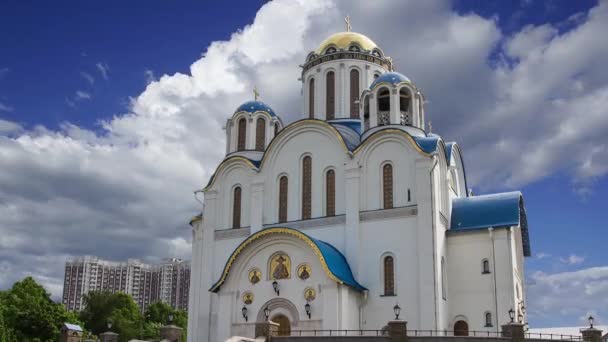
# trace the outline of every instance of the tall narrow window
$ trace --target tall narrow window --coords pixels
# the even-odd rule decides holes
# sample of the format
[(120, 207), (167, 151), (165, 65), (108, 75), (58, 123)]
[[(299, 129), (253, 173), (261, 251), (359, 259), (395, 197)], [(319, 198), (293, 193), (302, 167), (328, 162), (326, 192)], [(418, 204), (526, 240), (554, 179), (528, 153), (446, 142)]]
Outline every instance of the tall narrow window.
[(279, 216), (278, 214), (279, 223), (287, 222), (288, 195), (288, 180), (287, 176), (282, 176), (279, 181)]
[(369, 129), (370, 125), (370, 112), (369, 97), (367, 94), (364, 99), (364, 130), (365, 130)]
[(411, 192), (409, 188), (407, 191), (407, 199), (409, 203), (411, 200)]
[(393, 208), (393, 170), (391, 164), (385, 164), (383, 167), (383, 208), (388, 209)]
[(490, 269), (489, 262), (487, 259), (483, 259), (482, 262), (482, 274), (488, 274), (490, 273)]
[(441, 281), (442, 297), (445, 301), (447, 298), (446, 283), (446, 279), (445, 260), (443, 256), (441, 259)]
[(328, 170), (326, 174), (326, 216), (334, 216), (335, 214), (335, 170)]
[(485, 315), (485, 327), (492, 327), (492, 314), (490, 312), (486, 312)]
[(265, 119), (261, 117), (257, 119), (256, 126), (256, 148), (254, 148), (258, 151), (263, 151), (265, 146), (265, 130), (266, 123)]
[(394, 261), (392, 256), (386, 256), (383, 261), (384, 265), (384, 296), (391, 296), (395, 295), (394, 286)]
[(278, 123), (275, 122), (274, 127), (274, 133), (275, 137), (277, 135), (279, 131), (279, 127)]
[(302, 219), (311, 219), (311, 187), (312, 189), (311, 180), (311, 176), (312, 160), (310, 156), (305, 156), (302, 161)]
[(311, 78), (309, 82), (309, 109), (309, 118), (314, 119), (314, 110), (315, 100), (314, 102), (315, 96), (315, 82), (314, 78)]
[(409, 90), (405, 86), (399, 90), (399, 95), (400, 103), (399, 101), (400, 109), (400, 121), (401, 125), (411, 125), (412, 123), (411, 111), (410, 108), (411, 98)]
[(358, 104), (359, 96), (359, 71), (356, 69), (352, 69), (350, 72), (350, 117), (354, 119), (359, 119), (359, 102)]
[(241, 118), (238, 123), (237, 147), (237, 151), (240, 151), (245, 150), (246, 146), (246, 120), (245, 118)]
[(242, 192), (241, 187), (236, 187), (235, 189), (234, 187), (233, 200), (233, 217), (232, 228), (240, 228), (241, 226), (241, 204)]
[(377, 111), (378, 109), (377, 118), (378, 122), (376, 123), (379, 125), (386, 125), (390, 124), (390, 92), (388, 88), (384, 87), (378, 91), (378, 106)]
[(333, 120), (335, 117), (335, 74), (332, 70), (326, 74), (326, 120)]

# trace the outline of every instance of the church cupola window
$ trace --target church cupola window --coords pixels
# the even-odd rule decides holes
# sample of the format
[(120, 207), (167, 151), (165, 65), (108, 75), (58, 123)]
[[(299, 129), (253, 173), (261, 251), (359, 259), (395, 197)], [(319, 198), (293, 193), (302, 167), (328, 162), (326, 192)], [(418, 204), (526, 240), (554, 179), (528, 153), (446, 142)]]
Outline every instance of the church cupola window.
[(288, 176), (281, 176), (279, 180), (279, 192), (278, 219), (279, 223), (287, 222), (288, 197)]
[(241, 187), (236, 187), (234, 188), (233, 195), (233, 207), (232, 228), (240, 228), (241, 226), (241, 207), (242, 195), (242, 191)]
[(393, 168), (391, 164), (385, 164), (382, 169), (382, 181), (383, 185), (382, 189), (383, 193), (383, 209), (389, 209), (393, 208)]
[(482, 262), (482, 274), (489, 274), (490, 272), (490, 267), (488, 259), (483, 259)]
[(337, 51), (335, 47), (330, 47), (328, 48), (327, 48), (325, 52), (326, 54), (335, 53)]
[(412, 112), (410, 106), (412, 101), (411, 100), (411, 95), (409, 90), (405, 87), (400, 89), (399, 94), (400, 116), (400, 125), (412, 125), (412, 119), (411, 114)]
[(238, 122), (237, 143), (237, 151), (242, 151), (246, 149), (246, 125), (247, 123), (245, 118), (241, 118)]
[(335, 216), (335, 172), (332, 168), (326, 172), (326, 211), (325, 216)]
[(266, 123), (265, 119), (261, 118), (257, 118), (256, 127), (256, 144), (255, 149), (258, 151), (264, 151), (265, 145), (265, 139)]
[(326, 75), (326, 120), (333, 120), (335, 117), (335, 74), (333, 71), (329, 71)]
[(359, 119), (359, 109), (358, 102), (360, 93), (360, 89), (359, 84), (360, 84), (359, 75), (359, 71), (356, 69), (352, 69), (350, 72), (350, 117), (353, 119)]
[(362, 50), (358, 47), (360, 46), (354, 45), (354, 44), (349, 47), (349, 51), (354, 52), (359, 52)]
[(493, 326), (492, 321), (492, 314), (490, 312), (486, 312), (484, 316), (485, 320), (485, 327), (491, 327)]
[(366, 130), (370, 128), (370, 110), (369, 95), (366, 95), (364, 98), (363, 112), (364, 114), (364, 130)]
[(447, 300), (446, 280), (446, 272), (445, 259), (443, 256), (441, 259), (441, 280), (442, 298), (443, 300)]
[(381, 126), (382, 125), (386, 125), (390, 124), (390, 92), (388, 88), (384, 87), (378, 91), (378, 120), (377, 125)]
[(380, 75), (379, 73), (375, 73), (373, 77), (374, 77), (374, 80), (378, 78)]
[(314, 119), (315, 115), (314, 111), (315, 103), (315, 79), (311, 78), (309, 82), (309, 91), (308, 96), (309, 102), (308, 100), (309, 117), (310, 119)]
[(395, 296), (394, 268), (394, 260), (392, 256), (387, 256), (383, 259), (384, 287), (384, 296)]
[(278, 123), (275, 122), (274, 127), (274, 133), (275, 137), (277, 135), (279, 131), (279, 127)]
[(311, 218), (311, 208), (312, 174), (312, 158), (309, 156), (305, 156), (302, 160), (302, 218), (303, 220)]

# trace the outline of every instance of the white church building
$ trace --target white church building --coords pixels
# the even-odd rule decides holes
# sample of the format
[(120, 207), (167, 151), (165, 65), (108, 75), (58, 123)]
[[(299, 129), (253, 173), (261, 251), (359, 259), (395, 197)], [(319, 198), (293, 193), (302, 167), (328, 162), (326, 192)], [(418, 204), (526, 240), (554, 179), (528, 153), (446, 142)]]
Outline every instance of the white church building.
[(303, 112), (301, 119), (286, 126), (269, 105), (257, 100), (243, 103), (226, 122), (226, 155), (204, 189), (204, 211), (190, 221), (193, 228), (192, 270), (189, 303), (188, 342), (218, 342), (233, 336), (254, 337), (255, 322), (270, 320), (280, 324), (279, 333), (288, 334), (296, 330), (380, 330), (395, 317), (393, 306), (400, 305), (400, 319), (408, 320), (408, 329), (445, 330), (465, 334), (471, 331), (499, 331), (500, 325), (510, 321), (509, 310), (514, 309), (519, 320), (524, 320), (524, 259), (530, 252), (526, 214), (521, 192), (513, 192), (474, 196), (469, 192), (461, 148), (429, 131), (425, 124), (425, 97), (412, 80), (393, 70), (392, 60), (370, 38), (349, 30), (330, 36), (308, 55), (302, 66)]

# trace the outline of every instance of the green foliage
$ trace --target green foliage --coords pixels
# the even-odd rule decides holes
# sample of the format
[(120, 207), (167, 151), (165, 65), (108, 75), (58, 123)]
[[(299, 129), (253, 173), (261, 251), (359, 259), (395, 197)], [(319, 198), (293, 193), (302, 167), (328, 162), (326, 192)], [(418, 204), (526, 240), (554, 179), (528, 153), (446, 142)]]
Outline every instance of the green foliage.
[(62, 323), (67, 322), (78, 324), (80, 323), (73, 315), (65, 310), (62, 304), (56, 303), (52, 301), (48, 292), (31, 277), (26, 277), (22, 281), (16, 282), (10, 290), (0, 293), (0, 338), (0, 342), (27, 341), (57, 341)]
[(122, 341), (127, 341), (131, 339), (140, 337), (143, 326), (143, 318), (136, 303), (129, 295), (122, 293), (96, 292), (91, 292), (84, 296), (85, 309), (80, 314), (80, 318), (84, 322), (85, 328), (94, 334), (98, 335), (108, 330), (107, 323), (112, 321), (112, 331), (118, 333)]
[[(187, 315), (186, 311), (173, 309), (170, 305), (161, 302), (157, 302), (148, 306), (144, 315), (146, 323), (155, 323), (160, 327), (165, 325), (172, 324), (178, 326), (182, 328), (184, 333), (183, 339), (185, 340), (185, 335), (187, 328)], [(169, 315), (173, 315), (173, 319), (171, 322), (169, 319)], [(152, 338), (155, 336), (149, 336), (146, 338)]]

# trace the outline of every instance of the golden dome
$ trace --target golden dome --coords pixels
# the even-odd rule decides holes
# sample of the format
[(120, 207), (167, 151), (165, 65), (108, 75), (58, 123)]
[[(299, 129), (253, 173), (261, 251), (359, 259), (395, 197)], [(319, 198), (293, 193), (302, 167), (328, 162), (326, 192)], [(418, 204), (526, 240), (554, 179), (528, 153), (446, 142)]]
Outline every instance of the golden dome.
[(334, 46), (339, 49), (347, 49), (353, 43), (357, 43), (363, 50), (370, 51), (377, 47), (376, 43), (366, 36), (359, 33), (353, 32), (347, 31), (349, 32), (340, 32), (332, 35), (323, 41), (315, 51), (315, 53), (320, 54), (324, 52), (326, 48), (330, 46)]

